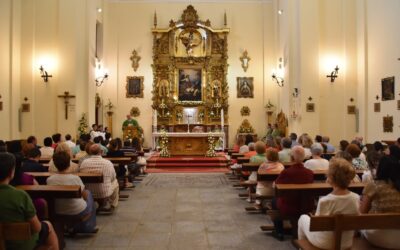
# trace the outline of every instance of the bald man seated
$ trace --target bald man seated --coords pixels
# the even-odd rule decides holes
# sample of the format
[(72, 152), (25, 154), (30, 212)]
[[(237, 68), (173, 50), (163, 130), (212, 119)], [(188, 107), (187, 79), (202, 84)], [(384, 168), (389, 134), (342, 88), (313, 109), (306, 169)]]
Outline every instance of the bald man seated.
[(94, 144), (89, 148), (90, 157), (84, 160), (80, 166), (80, 172), (85, 173), (99, 173), (103, 175), (103, 183), (95, 184), (86, 184), (86, 188), (91, 191), (95, 200), (99, 202), (99, 211), (103, 211), (112, 212), (116, 208), (118, 204), (119, 194), (119, 187), (115, 169), (111, 161), (102, 158), (102, 151), (100, 145)]

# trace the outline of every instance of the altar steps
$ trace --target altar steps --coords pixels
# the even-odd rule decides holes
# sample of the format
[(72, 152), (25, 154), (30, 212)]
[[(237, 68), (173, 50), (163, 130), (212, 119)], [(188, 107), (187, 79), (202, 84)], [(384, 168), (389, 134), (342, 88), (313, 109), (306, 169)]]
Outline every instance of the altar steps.
[(224, 156), (214, 157), (182, 156), (176, 156), (172, 157), (164, 158), (157, 156), (151, 156), (147, 161), (147, 168), (188, 168), (186, 167), (193, 168), (228, 168), (229, 164), (229, 160), (227, 160)]

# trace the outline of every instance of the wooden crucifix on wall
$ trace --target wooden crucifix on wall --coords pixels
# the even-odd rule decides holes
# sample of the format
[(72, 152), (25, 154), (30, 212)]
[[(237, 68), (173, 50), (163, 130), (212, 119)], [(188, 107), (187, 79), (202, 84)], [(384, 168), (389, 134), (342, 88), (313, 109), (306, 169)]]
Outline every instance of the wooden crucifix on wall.
[(66, 91), (65, 90), (64, 95), (58, 95), (59, 98), (63, 98), (64, 99), (65, 109), (65, 119), (68, 120), (68, 111), (69, 99), (71, 98), (75, 98), (75, 96), (74, 95), (70, 95), (68, 91)]

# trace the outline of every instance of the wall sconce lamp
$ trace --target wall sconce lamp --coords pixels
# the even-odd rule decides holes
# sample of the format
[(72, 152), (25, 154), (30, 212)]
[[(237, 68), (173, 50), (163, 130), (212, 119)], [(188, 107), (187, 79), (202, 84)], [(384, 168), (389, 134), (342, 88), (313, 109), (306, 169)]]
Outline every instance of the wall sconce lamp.
[(239, 59), (240, 59), (242, 68), (243, 68), (244, 72), (246, 72), (249, 66), (249, 62), (251, 59), (248, 55), (248, 54), (247, 50), (245, 50), (242, 55)]
[(299, 92), (298, 88), (294, 88), (294, 90), (292, 94), (293, 97), (296, 98), (298, 97), (299, 93)]
[(95, 76), (96, 87), (100, 87), (103, 83), (108, 77), (109, 76), (107, 72), (108, 71), (104, 69), (102, 63), (97, 59), (96, 59)]
[(106, 73), (104, 73), (104, 75), (96, 77), (95, 80), (97, 88), (98, 86), (99, 88), (108, 77), (108, 74)]
[(330, 75), (326, 75), (327, 78), (331, 78), (330, 82), (331, 80), (332, 84), (338, 76), (338, 72), (339, 68), (340, 67), (336, 66), (333, 71), (332, 71)]
[(284, 80), (283, 78), (278, 76), (274, 73), (272, 75), (272, 79), (276, 81), (275, 82), (279, 85), (277, 86), (282, 87), (284, 86)]
[(39, 69), (41, 74), (42, 79), (43, 77), (44, 82), (48, 82), (48, 78), (51, 78), (52, 76), (53, 75), (49, 75), (47, 71), (44, 69), (42, 65), (41, 65)]

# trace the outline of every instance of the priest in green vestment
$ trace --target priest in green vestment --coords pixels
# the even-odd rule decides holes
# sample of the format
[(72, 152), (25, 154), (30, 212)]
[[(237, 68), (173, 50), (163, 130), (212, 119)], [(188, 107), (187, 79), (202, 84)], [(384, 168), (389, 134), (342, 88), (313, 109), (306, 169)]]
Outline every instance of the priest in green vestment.
[(137, 121), (131, 117), (131, 114), (130, 116), (128, 113), (127, 118), (123, 123), (122, 128), (123, 131), (126, 127), (130, 126), (137, 127), (139, 130), (139, 126)]

